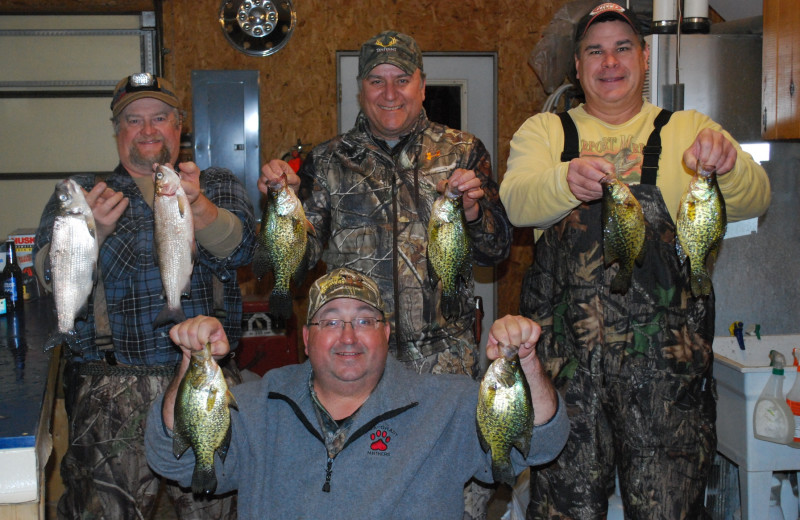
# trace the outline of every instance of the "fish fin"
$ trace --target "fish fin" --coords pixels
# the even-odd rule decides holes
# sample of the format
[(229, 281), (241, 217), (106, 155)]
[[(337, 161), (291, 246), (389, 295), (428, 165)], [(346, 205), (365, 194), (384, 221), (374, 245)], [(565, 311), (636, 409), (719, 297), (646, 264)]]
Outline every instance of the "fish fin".
[(193, 493), (198, 494), (212, 495), (216, 489), (217, 485), (217, 480), (213, 464), (204, 464), (196, 463), (195, 466), (192, 479), (192, 489)]
[(88, 317), (89, 304), (88, 299), (87, 301), (83, 303), (79, 309), (77, 311), (75, 317), (84, 320)]
[(676, 238), (676, 252), (681, 265), (685, 264), (688, 257), (687, 253), (684, 249), (679, 238)]
[(177, 200), (178, 204), (178, 208), (180, 217), (184, 219), (187, 209), (187, 205), (184, 203), (189, 201), (184, 198), (179, 196)]
[(529, 454), (532, 434), (534, 417), (533, 416), (533, 412), (531, 412), (528, 419), (519, 436), (514, 440), (513, 445), (526, 459)]
[(279, 290), (275, 287), (271, 293), (269, 299), (269, 313), (281, 318), (286, 319), (290, 317), (293, 311), (291, 294), (289, 291)]
[(216, 387), (212, 387), (207, 393), (206, 404), (206, 412), (211, 412), (216, 404), (217, 396), (217, 392), (218, 392)]
[(485, 438), (481, 429), (479, 425), (478, 430), (478, 434), (480, 445), (484, 452), (488, 452), (490, 448), (490, 446), (488, 442)]
[(229, 424), (226, 433), (222, 441), (216, 451), (220, 457), (220, 459), (224, 462), (226, 458), (229, 449), (231, 437), (231, 428)]
[(238, 404), (232, 392), (231, 392), (229, 388), (226, 393), (227, 402), (229, 407), (234, 408), (238, 410), (239, 408)]
[(189, 442), (179, 433), (179, 429), (177, 428), (173, 430), (173, 454), (176, 458), (180, 458), (186, 451), (190, 446)]
[(306, 218), (304, 221), (304, 225), (306, 232), (315, 236), (316, 236), (316, 231), (312, 223)]
[(182, 308), (180, 305), (175, 308), (170, 308), (168, 303), (163, 306), (163, 307), (155, 319), (153, 325), (154, 330), (167, 324), (172, 323), (180, 323), (186, 320), (186, 317)]
[(252, 265), (253, 273), (260, 281), (266, 273), (272, 271), (273, 269), (269, 254), (264, 245), (259, 241), (256, 246), (254, 253)]

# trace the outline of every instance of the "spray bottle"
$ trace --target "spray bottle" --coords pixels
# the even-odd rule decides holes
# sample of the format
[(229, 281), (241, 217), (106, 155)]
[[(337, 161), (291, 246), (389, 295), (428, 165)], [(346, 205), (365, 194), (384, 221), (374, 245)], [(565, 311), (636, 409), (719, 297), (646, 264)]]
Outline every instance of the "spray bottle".
[(793, 348), (794, 365), (797, 372), (794, 383), (786, 397), (789, 406), (793, 414), (794, 421), (793, 440), (790, 444), (791, 447), (800, 448), (800, 358), (797, 357), (800, 355), (800, 349), (796, 348)]
[(784, 370), (785, 360), (784, 355), (772, 349), (769, 355), (771, 360), (772, 372), (765, 387), (755, 405), (754, 418), (754, 436), (759, 439), (780, 444), (792, 444), (794, 435), (794, 416), (783, 393)]

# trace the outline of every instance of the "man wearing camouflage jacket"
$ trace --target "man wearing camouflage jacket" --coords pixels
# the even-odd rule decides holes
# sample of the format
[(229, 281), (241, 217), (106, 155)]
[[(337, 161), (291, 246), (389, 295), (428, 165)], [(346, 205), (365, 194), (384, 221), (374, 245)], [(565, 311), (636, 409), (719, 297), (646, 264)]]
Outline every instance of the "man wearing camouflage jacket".
[(314, 226), (317, 236), (309, 235), (309, 270), (321, 258), (329, 269), (347, 267), (363, 272), (378, 282), (387, 304), (387, 318), (392, 325), (391, 351), (400, 360), (418, 372), (478, 374), (479, 355), (473, 329), (475, 320), (474, 283), (471, 274), (459, 296), (460, 314), (448, 323), (442, 316), (440, 306), (441, 288), (433, 285), (428, 274), (427, 249), (427, 227), (432, 205), (447, 181), (462, 192), (474, 265), (494, 265), (507, 257), (511, 240), (511, 227), (499, 198), (497, 184), (492, 180), (490, 157), (482, 142), (473, 135), (430, 121), (422, 107), (425, 86), (421, 52), (412, 37), (387, 30), (363, 44), (359, 60), (359, 100), (362, 109), (352, 130), (312, 149), (296, 176), (284, 161), (273, 160), (263, 167), (259, 187), (265, 194), (267, 184), (285, 174), (290, 184), (299, 190), (307, 217)]

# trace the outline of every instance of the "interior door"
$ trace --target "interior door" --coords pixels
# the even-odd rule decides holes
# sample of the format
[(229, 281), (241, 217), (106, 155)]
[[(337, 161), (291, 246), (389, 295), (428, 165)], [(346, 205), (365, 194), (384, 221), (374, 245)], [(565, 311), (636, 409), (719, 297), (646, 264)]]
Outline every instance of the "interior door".
[[(423, 54), (426, 77), (426, 101), (444, 102), (449, 99), (453, 106), (449, 108), (437, 107), (436, 113), (448, 118), (460, 118), (460, 125), (450, 125), (473, 134), (480, 138), (491, 155), (494, 179), (497, 180), (497, 82), (496, 53), (431, 52)], [(357, 79), (358, 51), (337, 51), (337, 81), (339, 90), (338, 129), (342, 133), (352, 128), (359, 111), (357, 99), (358, 87)], [(475, 294), (483, 299), (485, 315), (483, 320), (481, 345), (485, 345), (488, 338), (488, 328), (497, 317), (496, 298), (496, 276), (494, 267), (476, 267), (474, 271), (476, 285)], [(431, 107), (425, 107), (433, 120)], [(448, 124), (445, 120), (436, 122)]]

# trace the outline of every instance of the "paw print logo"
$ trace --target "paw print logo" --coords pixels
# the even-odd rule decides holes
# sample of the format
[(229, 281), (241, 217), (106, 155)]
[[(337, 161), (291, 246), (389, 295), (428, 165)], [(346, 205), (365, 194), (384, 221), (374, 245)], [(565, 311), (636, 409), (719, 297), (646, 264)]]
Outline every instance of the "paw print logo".
[(391, 438), (386, 431), (378, 430), (370, 435), (370, 440), (373, 441), (370, 445), (370, 449), (374, 451), (386, 451), (388, 448), (388, 443), (390, 442)]

